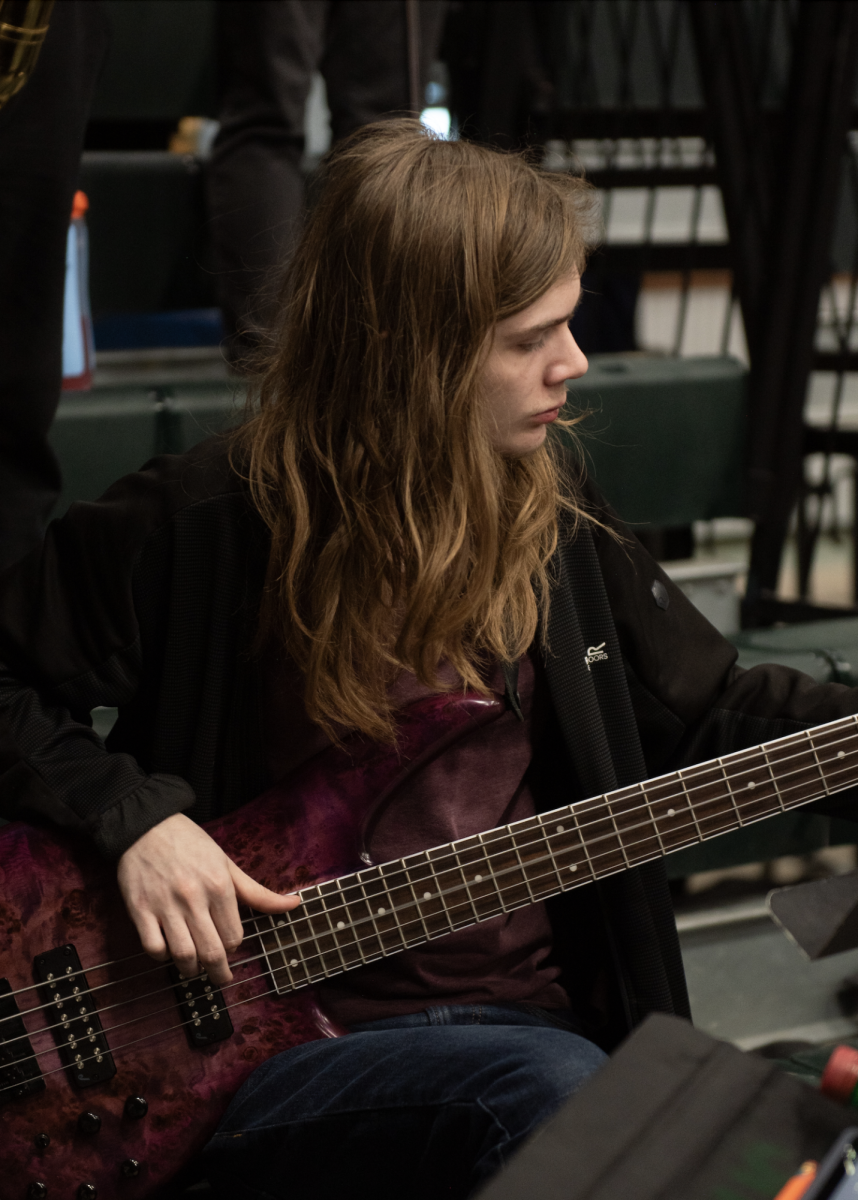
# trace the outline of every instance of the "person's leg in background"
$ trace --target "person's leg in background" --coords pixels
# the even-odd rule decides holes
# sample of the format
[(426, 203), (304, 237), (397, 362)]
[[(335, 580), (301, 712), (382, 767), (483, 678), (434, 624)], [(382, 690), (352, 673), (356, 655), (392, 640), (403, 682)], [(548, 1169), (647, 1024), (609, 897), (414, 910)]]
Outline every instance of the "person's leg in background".
[[(279, 273), (299, 235), (305, 196), (305, 182), (300, 167), (304, 146), (304, 110), (314, 71), (320, 68), (326, 80), (334, 140), (371, 121), (409, 109), (409, 82), (405, 0), (221, 0), (218, 11), (223, 94), (221, 123), (208, 172), (208, 199), (228, 357), (236, 366), (254, 349), (275, 313)], [(417, 7), (423, 78), (440, 42), (446, 0), (421, 0)]]
[[(321, 70), (325, 78), (334, 141), (346, 136), (359, 127), (386, 115), (401, 114), (409, 109), (410, 90), (406, 0), (338, 0), (332, 4)], [(448, 0), (421, 0), (415, 5), (421, 79), (418, 89), (422, 108), (423, 92), (430, 67), (439, 50)]]
[(33, 73), (22, 89), (0, 111), (0, 404), (0, 567), (11, 564), (39, 543), (61, 487), (60, 468), (46, 438), (60, 398), (62, 374), (62, 335), (66, 242), (85, 129), (100, 66), (108, 45), (108, 26), (100, 5), (89, 0), (64, 0), (53, 7), (48, 33)]
[(269, 292), (272, 271), (287, 255), (296, 238), (304, 203), (304, 180), (300, 167), (304, 146), (304, 110), (313, 75), (322, 56), (329, 0), (221, 0), (218, 6), (218, 37), (223, 93), (219, 130), (208, 171), (207, 190), (228, 356), (236, 364), (256, 346), (258, 331), (265, 328), (273, 313), (273, 294)]

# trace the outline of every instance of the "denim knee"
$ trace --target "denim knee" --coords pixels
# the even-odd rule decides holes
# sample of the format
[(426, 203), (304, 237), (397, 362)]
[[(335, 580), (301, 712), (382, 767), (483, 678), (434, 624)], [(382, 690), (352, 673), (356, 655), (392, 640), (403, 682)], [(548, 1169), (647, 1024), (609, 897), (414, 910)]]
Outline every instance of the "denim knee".
[[(607, 1058), (600, 1049), (575, 1033), (548, 1027), (444, 1025), (352, 1034), (341, 1039), (306, 1044), (275, 1057), (256, 1071), (240, 1090), (205, 1155), (218, 1196), (284, 1199), (306, 1185), (320, 1198), (347, 1196), (357, 1177), (378, 1200), (407, 1195), (415, 1200), (443, 1195), (466, 1197), (507, 1161), (521, 1143), (594, 1073)], [(325, 1154), (324, 1145), (337, 1145), (337, 1156)]]

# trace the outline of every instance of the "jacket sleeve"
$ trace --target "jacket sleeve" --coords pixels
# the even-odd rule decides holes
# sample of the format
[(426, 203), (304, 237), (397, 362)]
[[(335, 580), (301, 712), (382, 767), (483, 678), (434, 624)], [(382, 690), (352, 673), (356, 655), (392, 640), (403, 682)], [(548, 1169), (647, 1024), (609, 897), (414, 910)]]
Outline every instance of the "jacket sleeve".
[(130, 754), (110, 753), (91, 727), (90, 710), (97, 705), (120, 706), (131, 702), (140, 685), (143, 657), (132, 588), (133, 566), (148, 535), (164, 518), (165, 488), (154, 467), (119, 481), (98, 503), (74, 504), (63, 519), (52, 522), (42, 546), (0, 576), (0, 816), (15, 820), (36, 813), (59, 824), (88, 831), (103, 854), (116, 859), (151, 826), (194, 803), (193, 790), (177, 776), (147, 774)]
[(589, 503), (606, 528), (595, 531), (595, 541), (623, 654), (648, 768), (654, 774), (743, 748), (858, 712), (858, 689), (832, 683), (820, 684), (802, 673), (777, 664), (764, 664), (745, 670), (736, 665), (737, 651), (696, 609), (610, 509), (591, 490)]

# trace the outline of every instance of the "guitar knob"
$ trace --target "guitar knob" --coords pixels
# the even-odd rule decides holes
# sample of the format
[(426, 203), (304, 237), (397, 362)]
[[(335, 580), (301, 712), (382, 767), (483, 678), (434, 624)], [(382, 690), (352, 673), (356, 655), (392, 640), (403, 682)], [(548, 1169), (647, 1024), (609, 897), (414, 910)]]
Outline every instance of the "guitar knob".
[(121, 1163), (121, 1172), (124, 1177), (129, 1178), (133, 1178), (138, 1176), (140, 1172), (140, 1164), (138, 1160), (130, 1158)]
[(38, 1150), (45, 1149), (49, 1146), (51, 1141), (50, 1137), (47, 1133), (43, 1132), (36, 1135), (34, 1139), (34, 1143)]
[(148, 1113), (148, 1102), (141, 1096), (130, 1095), (125, 1102), (124, 1111), (126, 1116), (133, 1119), (141, 1119)]
[[(86, 1135), (94, 1135), (100, 1131), (102, 1123), (101, 1117), (95, 1113), (90, 1111), (85, 1111), (79, 1115), (77, 1125), (80, 1132)], [(83, 1186), (93, 1186), (91, 1185), (80, 1185)]]
[(78, 1188), (76, 1194), (77, 1200), (96, 1200), (97, 1196), (97, 1189), (93, 1183), (82, 1183)]
[(28, 1187), (26, 1195), (28, 1200), (41, 1200), (48, 1195), (48, 1191), (46, 1184), (40, 1181), (36, 1181), (31, 1183)]

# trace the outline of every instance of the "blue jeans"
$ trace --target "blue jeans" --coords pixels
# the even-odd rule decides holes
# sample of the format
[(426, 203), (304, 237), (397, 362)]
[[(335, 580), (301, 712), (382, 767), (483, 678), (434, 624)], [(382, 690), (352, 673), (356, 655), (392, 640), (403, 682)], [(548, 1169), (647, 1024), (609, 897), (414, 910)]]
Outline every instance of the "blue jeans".
[(344, 1038), (307, 1043), (279, 1054), (258, 1068), (238, 1092), (204, 1155), (205, 1170), (217, 1197), (232, 1200), (290, 1200), (305, 1196), (318, 1200), (348, 1200), (366, 1195), (376, 1200), (430, 1200), (467, 1197), (504, 1164), (526, 1138), (560, 1106), (607, 1059), (602, 1050), (572, 1030), (569, 1015), (523, 1006), (435, 1006), (422, 1012), (358, 1025)]

